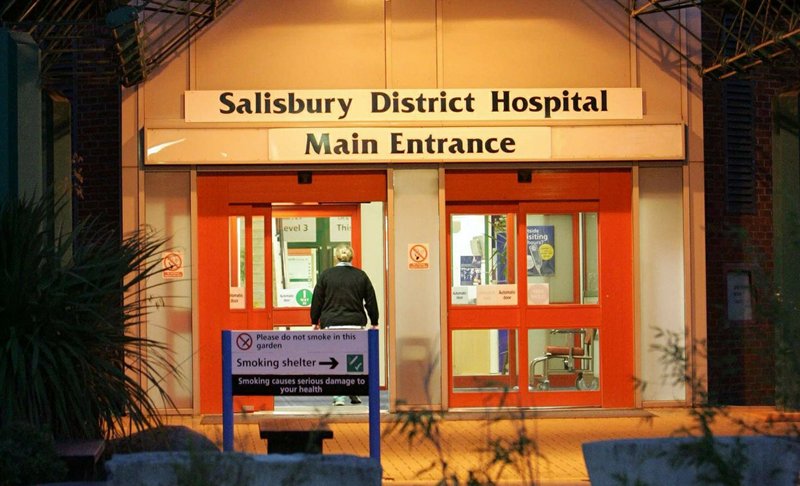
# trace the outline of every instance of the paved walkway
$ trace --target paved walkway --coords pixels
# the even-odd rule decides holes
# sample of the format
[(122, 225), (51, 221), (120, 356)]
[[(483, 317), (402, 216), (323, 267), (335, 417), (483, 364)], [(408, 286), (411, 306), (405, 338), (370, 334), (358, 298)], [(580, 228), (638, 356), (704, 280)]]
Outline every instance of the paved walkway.
[[(418, 437), (410, 441), (407, 434), (392, 429), (396, 415), (383, 416), (381, 450), (385, 485), (417, 485), (434, 484), (443, 477), (441, 463), (447, 463), (447, 474), (457, 473), (463, 481), (469, 471), (489, 472), (495, 480), (499, 470), (486, 467), (490, 458), (486, 448), (491, 443), (501, 443), (507, 448), (521, 437), (531, 439), (526, 447), (533, 452), (519, 461), (518, 468), (507, 466), (501, 476), (502, 484), (531, 484), (562, 485), (589, 484), (580, 444), (593, 441), (624, 438), (663, 437), (681, 434), (680, 430), (697, 428), (687, 408), (658, 408), (654, 409), (623, 411), (573, 410), (569, 411), (526, 412), (526, 419), (493, 413), (480, 418), (474, 413), (449, 412), (439, 425), (440, 441), (433, 441)], [(325, 441), (324, 453), (369, 456), (367, 416), (352, 414), (348, 416), (329, 416), (327, 420), (334, 433), (334, 439)], [(720, 418), (713, 426), (715, 435), (733, 435), (743, 433), (741, 423), (765, 427), (778, 432), (798, 425), (796, 416), (783, 416), (770, 407), (740, 408), (728, 408), (729, 417)], [(234, 429), (235, 450), (251, 453), (266, 454), (266, 443), (259, 438), (257, 421), (260, 415), (252, 414), (246, 418), (238, 419)], [(186, 425), (202, 433), (222, 447), (222, 428), (217, 417), (171, 417), (167, 423)]]

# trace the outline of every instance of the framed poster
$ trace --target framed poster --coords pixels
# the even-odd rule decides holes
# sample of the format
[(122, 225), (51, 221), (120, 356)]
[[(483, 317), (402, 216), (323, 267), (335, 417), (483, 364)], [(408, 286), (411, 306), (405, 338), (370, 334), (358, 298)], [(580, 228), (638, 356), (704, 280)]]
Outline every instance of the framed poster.
[(527, 274), (530, 276), (555, 276), (554, 241), (554, 225), (544, 225), (542, 226), (527, 226), (527, 247), (528, 251), (527, 260)]

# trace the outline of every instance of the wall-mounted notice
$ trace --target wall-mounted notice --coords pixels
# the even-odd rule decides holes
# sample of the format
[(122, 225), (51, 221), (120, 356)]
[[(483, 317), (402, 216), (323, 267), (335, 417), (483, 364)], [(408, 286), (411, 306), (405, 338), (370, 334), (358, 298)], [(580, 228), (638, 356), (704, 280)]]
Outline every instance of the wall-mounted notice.
[(727, 273), (727, 293), (728, 315), (729, 321), (747, 321), (753, 319), (751, 284), (750, 272), (744, 271), (733, 271)]
[(408, 245), (408, 268), (411, 270), (426, 270), (430, 269), (430, 251), (428, 243), (414, 243)]
[(170, 250), (162, 253), (162, 277), (167, 280), (174, 279), (180, 279), (184, 277), (184, 254), (182, 250)]

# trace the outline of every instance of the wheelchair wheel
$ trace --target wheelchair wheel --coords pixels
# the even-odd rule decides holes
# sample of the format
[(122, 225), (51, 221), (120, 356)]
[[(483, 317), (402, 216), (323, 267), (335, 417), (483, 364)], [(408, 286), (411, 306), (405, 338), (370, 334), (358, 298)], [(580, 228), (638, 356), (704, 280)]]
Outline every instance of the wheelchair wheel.
[(588, 383), (584, 378), (583, 373), (579, 373), (576, 380), (576, 388), (579, 390), (597, 390), (599, 386), (599, 382), (597, 377), (593, 377)]

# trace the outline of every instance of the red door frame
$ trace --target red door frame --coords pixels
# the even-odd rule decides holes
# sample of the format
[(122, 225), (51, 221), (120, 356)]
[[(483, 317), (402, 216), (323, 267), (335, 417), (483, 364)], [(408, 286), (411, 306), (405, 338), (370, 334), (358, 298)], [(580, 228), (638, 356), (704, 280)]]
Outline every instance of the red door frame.
[[(521, 297), (520, 302), (523, 317), (520, 335), (534, 329), (568, 328), (597, 328), (601, 336), (605, 335), (602, 324), (599, 304), (580, 304), (577, 300), (580, 295), (580, 266), (576, 264), (573, 268), (573, 296), (576, 301), (571, 303), (540, 305), (528, 305), (526, 299)], [(593, 201), (578, 201), (576, 202), (530, 202), (520, 203), (518, 238), (526, 238), (526, 222), (522, 220), (529, 214), (572, 215), (573, 244), (572, 251), (574, 262), (580, 251), (579, 230), (577, 222), (579, 212), (599, 212), (599, 205)], [(601, 404), (601, 391), (529, 391), (527, 387), (520, 387), (522, 403), (529, 406), (597, 406)], [(522, 366), (522, 376), (519, 383), (531, 383), (528, 365), (528, 338), (521, 339), (520, 356), (524, 357), (526, 366)], [(527, 271), (523, 267), (520, 271), (520, 281), (527, 282)], [(601, 365), (600, 369), (601, 377), (600, 383), (605, 386), (605, 371)], [(517, 257), (525, 258), (525, 252)], [(598, 220), (603, 220), (602, 216), (598, 214)], [(527, 292), (521, 292), (520, 296), (525, 296)], [(600, 269), (601, 276), (604, 271)]]
[[(448, 368), (450, 388), (449, 393), (451, 406), (498, 406), (502, 400), (504, 405), (517, 405), (518, 394), (509, 393), (506, 395), (490, 393), (454, 393), (453, 388), (457, 381), (466, 386), (469, 381), (490, 377), (454, 377), (453, 372), (453, 331), (479, 329), (506, 329), (513, 333), (519, 334), (521, 319), (519, 306), (478, 306), (452, 305), (452, 293), (447, 291), (448, 313), (448, 354), (451, 358), (448, 363)], [(517, 224), (518, 208), (516, 204), (488, 204), (484, 205), (466, 204), (449, 204), (446, 211), (447, 257), (447, 289), (452, 288), (453, 273), (451, 268), (452, 260), (451, 224), (453, 214), (503, 214), (514, 217), (515, 224)], [(492, 386), (504, 386), (510, 388), (516, 384), (519, 373), (517, 360), (509, 360), (508, 377), (491, 377)], [(513, 267), (514, 259), (509, 264), (508, 272), (510, 283), (517, 283), (518, 271)], [(509, 356), (515, 356), (519, 346), (519, 338), (509, 341)], [(515, 252), (518, 245), (514, 242), (508, 241), (510, 251)]]
[[(493, 405), (554, 406), (575, 405), (614, 408), (632, 407), (635, 403), (633, 321), (633, 243), (631, 211), (632, 184), (630, 170), (534, 172), (532, 184), (518, 183), (515, 171), (482, 173), (458, 171), (446, 172), (447, 218), (447, 266), (452, 264), (450, 237), (450, 216), (463, 202), (480, 211), (498, 208), (497, 202), (507, 201), (519, 204), (517, 214), (517, 241), (525, 241), (525, 223), (521, 220), (533, 207), (548, 208), (547, 212), (560, 211), (574, 212), (587, 209), (587, 203), (598, 212), (598, 245), (600, 276), (598, 305), (563, 304), (543, 306), (529, 306), (522, 300), (526, 292), (517, 291), (520, 301), (516, 307), (486, 307), (471, 309), (451, 305), (448, 291), (448, 352), (451, 358), (448, 364), (450, 406), (489, 406)], [(526, 357), (524, 364), (518, 362), (520, 385), (528, 383), (527, 357), (527, 336), (522, 340), (522, 333), (541, 321), (565, 327), (587, 327), (586, 322), (597, 322), (600, 330), (600, 361), (601, 387), (598, 391), (528, 392), (526, 385), (517, 393), (454, 393), (452, 369), (452, 330), (470, 328), (503, 328), (516, 329), (519, 355)], [(518, 290), (526, 280), (525, 265), (518, 265)], [(524, 245), (517, 244), (517, 261), (524, 261)], [(448, 271), (447, 284), (451, 287), (452, 272)], [(517, 322), (516, 328), (509, 327), (508, 322)]]
[[(308, 217), (326, 217), (347, 216), (351, 217), (351, 239), (354, 252), (353, 265), (361, 268), (361, 237), (360, 208), (356, 205), (348, 206), (293, 206), (289, 207), (273, 206), (273, 218)], [(309, 308), (274, 308), (272, 322), (277, 325), (300, 326), (311, 326)]]
[[(227, 173), (205, 172), (197, 175), (198, 235), (198, 309), (199, 321), (198, 344), (200, 414), (221, 413), (222, 395), (221, 372), (221, 331), (249, 325), (247, 321), (254, 321), (253, 328), (270, 329), (275, 318), (272, 302), (272, 287), (267, 285), (267, 309), (241, 313), (229, 309), (228, 264), (228, 217), (241, 210), (250, 214), (269, 215), (271, 203), (294, 204), (346, 205), (370, 201), (386, 201), (387, 188), (386, 173), (365, 171), (337, 172), (313, 172), (311, 183), (301, 183), (296, 172), (254, 173)], [(272, 397), (236, 397), (235, 410), (245, 404), (253, 405), (258, 409), (272, 409)], [(265, 255), (270, 255), (265, 263), (271, 280), (271, 237), (265, 239)], [(360, 235), (360, 224), (353, 220), (353, 236)], [(252, 294), (248, 291), (247, 308), (252, 308)], [(251, 228), (248, 224), (247, 245), (251, 244)], [(285, 212), (276, 207), (279, 214), (291, 214), (291, 207)], [(265, 226), (269, 229), (272, 217), (266, 217)], [(252, 274), (247, 287), (252, 288)], [(325, 206), (312, 206), (322, 211)]]

